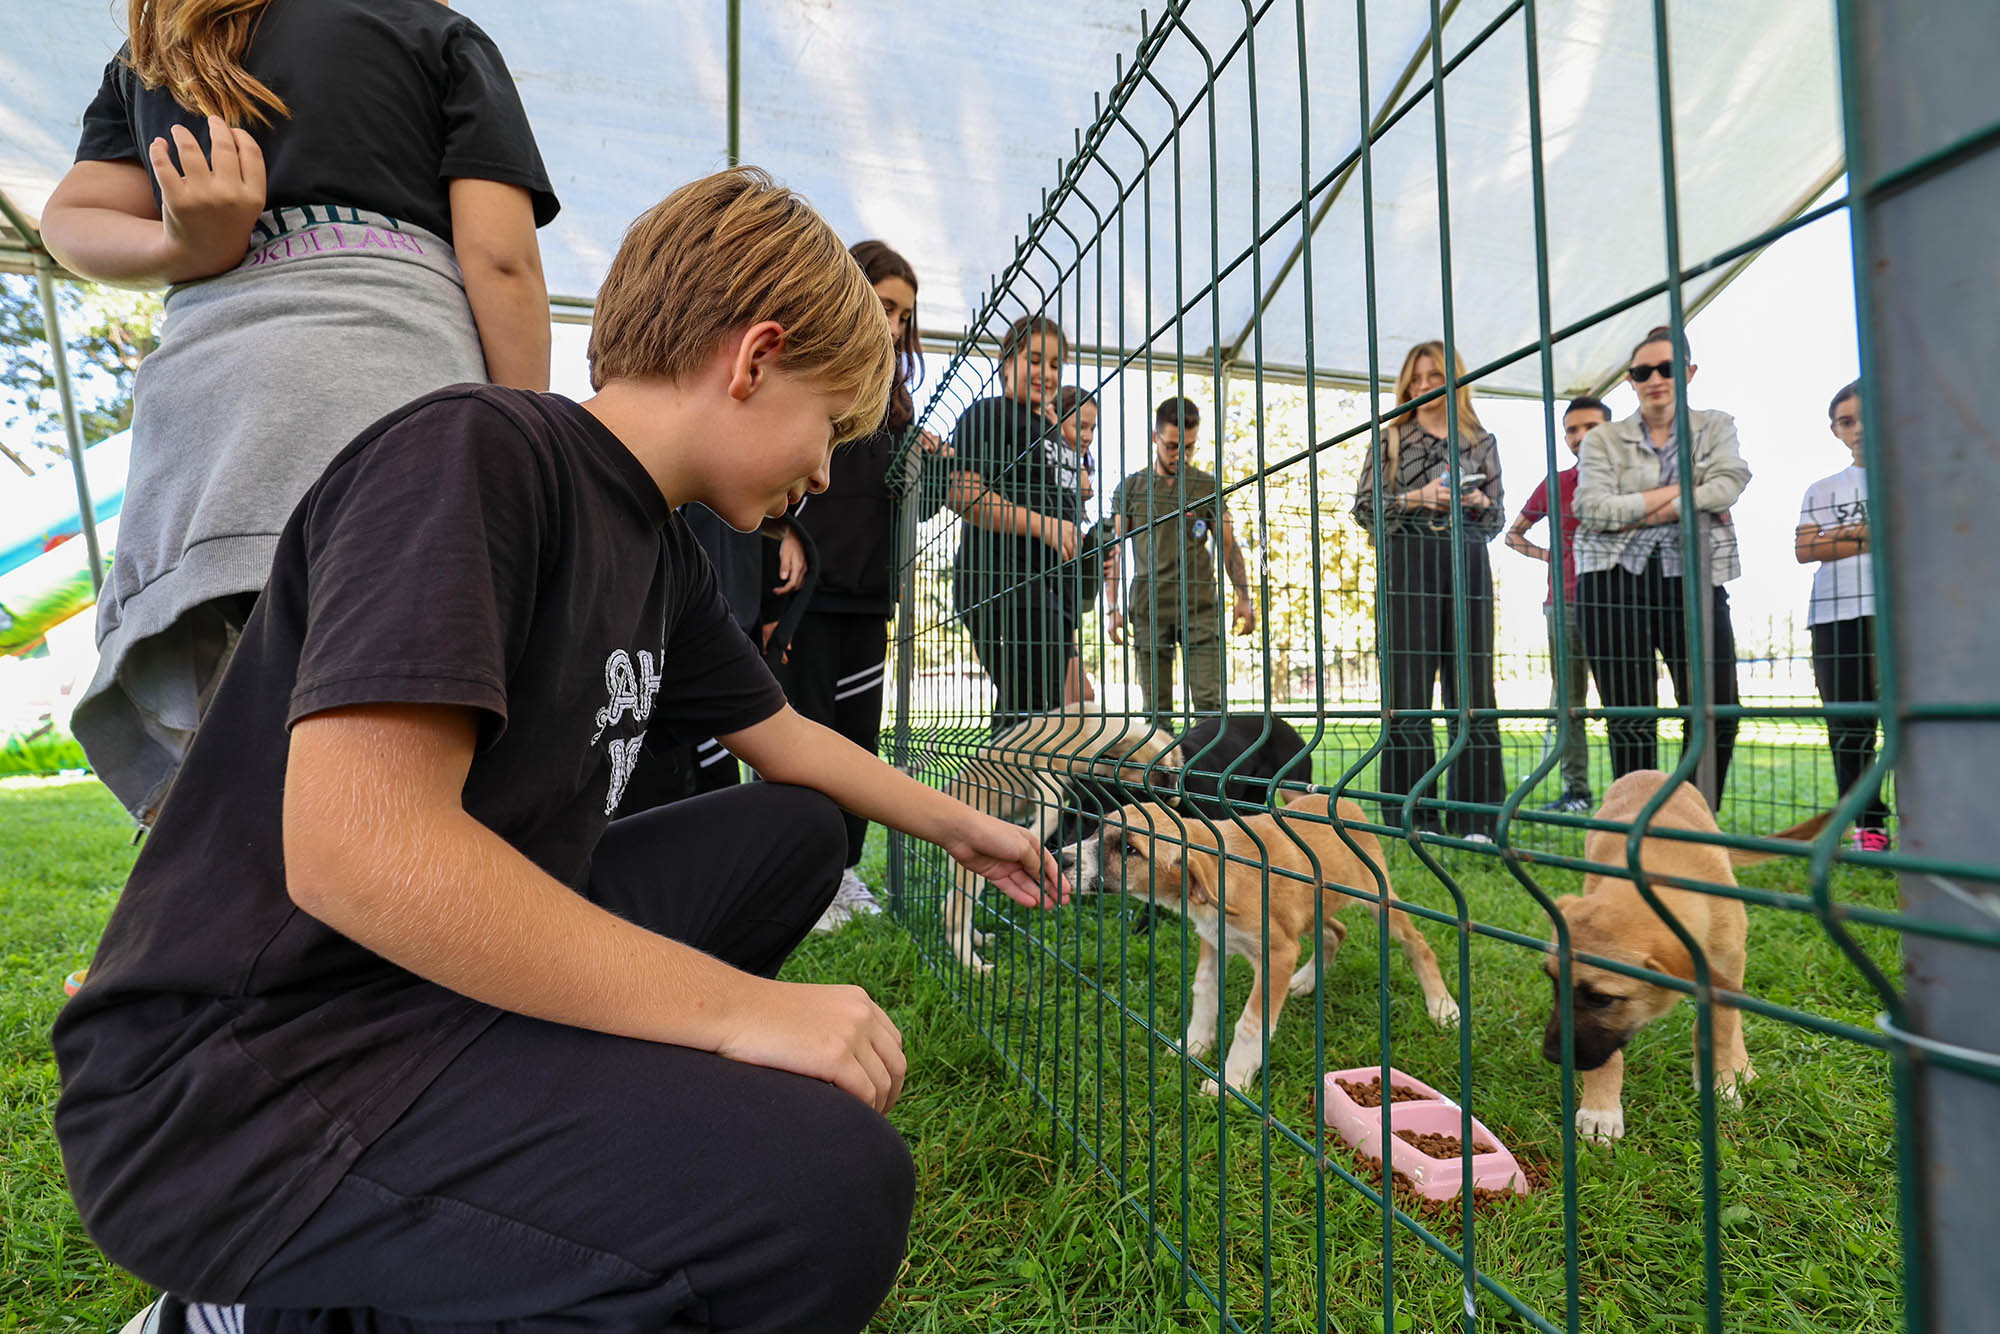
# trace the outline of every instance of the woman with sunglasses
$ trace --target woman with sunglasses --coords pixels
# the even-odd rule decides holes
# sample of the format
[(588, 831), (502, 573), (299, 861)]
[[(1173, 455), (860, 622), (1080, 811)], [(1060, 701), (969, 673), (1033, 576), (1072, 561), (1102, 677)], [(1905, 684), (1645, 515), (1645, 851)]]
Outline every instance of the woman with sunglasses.
[[(1583, 440), (1573, 507), (1580, 526), (1576, 547), (1579, 619), (1585, 652), (1605, 708), (1658, 707), (1658, 660), (1664, 660), (1679, 702), (1690, 704), (1690, 636), (1685, 613), (1684, 582), (1696, 563), (1682, 538), (1676, 357), (1689, 384), (1697, 372), (1684, 339), (1663, 325), (1650, 331), (1628, 358), (1628, 376), (1639, 399), (1639, 412), (1627, 419), (1598, 426)], [(1705, 568), (1712, 615), (1707, 648), (1709, 690), (1715, 706), (1738, 703), (1735, 650), (1726, 583), (1741, 574), (1737, 543), (1728, 512), (1751, 477), (1740, 454), (1734, 419), (1724, 412), (1689, 408), (1686, 423), (1698, 533), (1706, 532)], [(1607, 723), (1613, 776), (1658, 767), (1656, 717), (1613, 717)], [(1715, 790), (1704, 795), (1719, 809), (1738, 725), (1733, 716), (1715, 718)], [(1683, 748), (1691, 725), (1683, 722)]]

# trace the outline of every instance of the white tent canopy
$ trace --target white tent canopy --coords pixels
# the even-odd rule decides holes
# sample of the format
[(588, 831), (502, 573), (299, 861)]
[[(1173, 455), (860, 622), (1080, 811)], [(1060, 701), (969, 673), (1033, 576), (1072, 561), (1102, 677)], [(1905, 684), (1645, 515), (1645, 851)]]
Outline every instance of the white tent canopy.
[[(1362, 175), (1353, 172), (1329, 206), (1321, 185), (1358, 147), (1362, 117), (1353, 4), (1306, 3), (1304, 115), (1295, 5), (1266, 2), (1246, 44), (1244, 4), (1205, 0), (1156, 43), (1152, 85), (1139, 88), (1059, 213), (1061, 222), (1012, 288), (1018, 297), (1077, 265), (1050, 306), (1085, 346), (1186, 353), (1198, 371), (1243, 338), (1238, 366), (1298, 379), (1308, 366), (1307, 267), (1311, 270), (1310, 362), (1317, 379), (1351, 382), (1369, 370)], [(1117, 75), (1142, 43), (1138, 0), (1019, 0), (998, 8), (928, 0), (743, 0), (740, 70), (740, 152), (812, 199), (845, 237), (880, 236), (905, 252), (921, 274), (923, 325), (950, 339), (979, 321), (987, 294)], [(564, 208), (541, 238), (551, 294), (589, 298), (628, 220), (681, 181), (723, 164), (727, 139), (726, 6), (718, 0), (461, 0), (508, 57)], [(1814, 1), (1675, 0), (1669, 4), (1681, 265), (1688, 270), (1797, 215), (1838, 179), (1843, 158), (1830, 6)], [(1537, 7), (1552, 325), (1558, 330), (1668, 276), (1651, 0), (1546, 0)], [(1474, 366), (1538, 339), (1537, 256), (1523, 12), (1506, 16), (1445, 80), (1453, 331)], [(1412, 96), (1416, 105), (1372, 150), (1377, 343), (1394, 349), (1441, 333), (1444, 315), (1428, 6), (1420, 0), (1375, 0), (1368, 17), (1370, 118)], [(117, 6), (102, 0), (45, 0), (13, 21), (0, 67), (0, 193), (33, 218), (69, 161), (81, 113), (121, 39)], [(1566, 338), (1553, 352), (1558, 390), (1597, 384), (1668, 305), (1662, 295)], [(1455, 60), (1508, 8), (1506, 0), (1449, 2), (1440, 59)], [(1531, 355), (1481, 381), (1486, 390), (1539, 391), (1541, 366)], [(1271, 236), (1206, 295), (1212, 274), (1252, 249), (1253, 217)], [(1734, 271), (1720, 265), (1687, 285), (1690, 304)], [(1309, 265), (1287, 263), (1316, 212)], [(978, 331), (991, 335), (1023, 308), (1011, 300)], [(1276, 224), (1301, 202), (1301, 162), (1316, 192), (1307, 210)], [(1119, 232), (1114, 174), (1131, 189)], [(1218, 67), (1209, 99), (1203, 49)], [(1183, 108), (1178, 140), (1166, 95)]]

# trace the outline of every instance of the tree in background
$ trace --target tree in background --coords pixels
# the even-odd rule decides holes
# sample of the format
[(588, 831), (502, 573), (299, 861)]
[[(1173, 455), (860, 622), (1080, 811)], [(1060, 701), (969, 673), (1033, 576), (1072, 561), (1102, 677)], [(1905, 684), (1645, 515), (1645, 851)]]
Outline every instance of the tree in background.
[[(89, 283), (58, 283), (56, 296), (84, 438), (89, 444), (130, 426), (134, 382), (140, 361), (157, 346), (162, 310), (161, 293), (128, 291)], [(36, 280), (25, 275), (0, 275), (0, 429), (7, 434), (0, 451), (24, 472), (37, 473), (53, 459), (66, 458), (69, 450)]]

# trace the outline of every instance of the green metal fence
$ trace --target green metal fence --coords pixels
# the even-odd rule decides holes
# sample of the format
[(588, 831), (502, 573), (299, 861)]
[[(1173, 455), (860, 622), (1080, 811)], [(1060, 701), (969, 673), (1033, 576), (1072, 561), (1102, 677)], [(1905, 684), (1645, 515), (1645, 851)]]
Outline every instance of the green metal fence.
[[(1094, 1164), (1150, 1226), (1163, 1274), (1205, 1298), (1217, 1329), (1968, 1329), (1933, 1287), (1934, 1182), (1956, 1148), (1992, 1183), (1992, 1147), (1939, 1143), (1926, 1097), (1993, 1099), (1995, 1041), (1937, 1040), (1903, 964), (1922, 947), (1994, 964), (2000, 857), (1930, 852), (1921, 810), (1875, 820), (1869, 793), (1916, 786), (1906, 732), (1927, 723), (1991, 727), (1991, 679), (1946, 703), (1911, 692), (1897, 598), (1920, 554), (1889, 449), (1869, 308), (1870, 210), (1988, 160), (2000, 126), (1990, 115), (1880, 167), (1863, 162), (1862, 5), (1840, 6), (1841, 79), (1854, 179), (1842, 197), (1806, 199), (1785, 222), (1700, 255), (1682, 253), (1672, 77), (1678, 67), (1728, 52), (1675, 52), (1667, 0), (1612, 7), (1652, 32), (1666, 266), (1659, 278), (1560, 325), (1548, 251), (1540, 4), (1511, 0), (1473, 32), (1450, 26), (1459, 0), (1429, 0), (1429, 35), (1379, 101), (1367, 44), (1373, 6), (1358, 0), (1342, 79), (1307, 57), (1319, 5), (1174, 5), (1142, 17), (1140, 41), (1076, 141), (921, 417), (955, 452), (927, 459), (903, 518), (893, 757), (912, 772), (1071, 845), (1112, 846), (1084, 815), (1146, 800), (1149, 810), (1106, 826), (1150, 836), (1151, 861), (1127, 861), (1069, 908), (1034, 913), (967, 890), (935, 848), (891, 838), (895, 911), (1011, 1070), (1045, 1107), (1051, 1146)], [(1442, 384), (1401, 406), (1445, 405), (1447, 441), (1473, 439), (1458, 392), (1523, 364), (1540, 367), (1541, 475), (1506, 479), (1511, 504), (1563, 467), (1562, 402), (1555, 348), (1663, 302), (1676, 339), (1688, 323), (1690, 285), (1825, 217), (1848, 213), (1856, 234), (1871, 502), (1866, 555), (1885, 632), (1869, 652), (1881, 699), (1826, 703), (1813, 690), (1803, 632), (1717, 655), (1719, 604), (1705, 593), (1726, 515), (1701, 506), (1707, 457), (1688, 401), (1688, 357), (1671, 356), (1676, 410), (1667, 481), (1679, 505), (1663, 544), (1679, 564), (1657, 613), (1685, 635), (1684, 686), (1671, 706), (1577, 696), (1562, 632), (1546, 656), (1494, 638), (1484, 515), (1469, 501), (1430, 511), (1420, 549), (1378, 461), (1416, 434), (1389, 396), (1405, 349), (1377, 335), (1378, 258), (1396, 246), (1375, 161), (1386, 136), (1427, 120), (1434, 145)], [(1455, 323), (1447, 104), (1464, 63), (1512, 44), (1527, 84), (1538, 336), (1514, 348), (1460, 348)], [(1317, 882), (1308, 939), (1347, 901), (1355, 928), (1402, 913), (1435, 948), (1460, 1017), (1437, 1027), (1381, 929), (1374, 944), (1314, 959), (1244, 1083), (1210, 1096), (1245, 998), (1283, 1005), (1285, 978), (1226, 969), (1212, 1034), (1185, 1031), (1202, 944), (1186, 921), (1198, 888), (1254, 935), (1270, 936), (1274, 904)], [(1022, 381), (1007, 331), (1027, 316), (1061, 328), (1060, 375), (1135, 443), (1163, 397), (1196, 399), (1207, 431), (1185, 457), (1219, 480), (1211, 495), (1184, 465), (1164, 484), (1174, 502), (1116, 534), (1096, 524), (1114, 478), (1081, 503), (1077, 463)], [(1475, 1119), (1517, 1153), (1531, 1191), (1507, 1199), (1474, 1192), (1474, 1159), (1460, 1156), (1457, 1199), (1426, 1202), (1327, 1127), (1323, 1075), (1360, 1066), (1426, 1081), (1457, 1105), (1449, 1133), (1472, 1145)], [(1610, 741), (1661, 719), (1685, 724), (1686, 746), (1657, 752), (1670, 780), (1622, 815), (1546, 811), (1567, 742), (1584, 733), (1597, 795), (1609, 786)], [(1579, 1043), (1648, 995), (1690, 998), (1628, 1041), (1624, 1137), (1613, 1149), (1579, 1135)], [(1131, 749), (1150, 721), (1178, 735), (1219, 712), (1250, 719), (1256, 744), (1295, 727), (1307, 752), (1262, 788), (1233, 787), (1227, 809), (1197, 807), (1188, 788), (1255, 772), (1238, 748)], [(1217, 545), (1226, 518), (1243, 552), (1257, 630), (1233, 638), (1229, 564), (1128, 590), (1135, 542)], [(1685, 962), (1577, 943), (1557, 897), (1602, 882), (1634, 886), (1643, 910), (1635, 939), (1678, 941)], [(1117, 639), (1105, 600), (1142, 597), (1149, 644), (1177, 626), (1181, 681), (1199, 653), (1221, 660), (1223, 708), (1197, 706)], [(1323, 371), (1314, 364), (1315, 303), (1364, 307), (1368, 364)], [(1354, 151), (1314, 174), (1321, 85), (1359, 85)], [(1337, 274), (1315, 273), (1314, 228), (1347, 190), (1359, 192), (1359, 253)], [(1390, 707), (1398, 656), (1422, 649), (1449, 682), (1444, 707)], [(1880, 720), (1881, 744), (1843, 791), (1827, 752), (1827, 723)], [(1303, 366), (1267, 364), (1263, 332), (1281, 292), (1306, 335)], [(1103, 692), (1060, 723), (1007, 732), (1024, 715), (1060, 708), (1071, 655)], [(1622, 644), (1553, 580), (1550, 616), (1582, 626), (1602, 667)], [(1263, 814), (1307, 792), (1358, 802), (1346, 817), (1271, 823)], [(1721, 799), (1718, 832), (1687, 828), (1670, 801), (1683, 780)], [(1300, 134), (1299, 162), (1260, 160), (1263, 116)], [(1760, 1078), (1741, 1093), (1722, 1079), (1737, 1021)], [(1710, 956), (1730, 912), (1748, 916), (1748, 964)], [(1247, 326), (1224, 327), (1222, 293), (1244, 284), (1261, 297)], [(1167, 864), (1220, 847), (1211, 887)], [(1448, 447), (1442, 476), (1454, 496), (1481, 484)], [(1698, 849), (1777, 855), (1735, 875)], [(1765, 838), (1827, 809), (1833, 819), (1798, 843)], [(1249, 161), (1248, 197), (1225, 194), (1223, 160)], [(1995, 39), (1994, 17), (1947, 5), (1968, 33)], [(1963, 910), (1927, 907), (1914, 882), (1945, 886)], [(1887, 850), (1850, 841), (1858, 819), (1898, 841)], [(1247, 138), (1227, 140), (1223, 98), (1247, 117)], [(1156, 264), (1172, 264), (1174, 301), (1156, 304)], [(1122, 578), (1092, 599), (1114, 548)], [(1925, 1091), (1940, 1069), (1964, 1085)]]

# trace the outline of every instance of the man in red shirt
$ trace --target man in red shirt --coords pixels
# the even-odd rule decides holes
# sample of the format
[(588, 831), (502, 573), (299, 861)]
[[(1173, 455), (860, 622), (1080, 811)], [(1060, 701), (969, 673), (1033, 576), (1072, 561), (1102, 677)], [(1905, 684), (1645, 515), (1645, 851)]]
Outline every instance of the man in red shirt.
[[(1559, 639), (1565, 647), (1566, 659), (1562, 676), (1553, 683), (1551, 709), (1580, 709), (1587, 704), (1588, 674), (1577, 619), (1574, 543), (1578, 525), (1572, 505), (1578, 470), (1573, 466), (1558, 473), (1558, 513), (1563, 537), (1562, 576), (1565, 595), (1561, 624), (1553, 601), (1554, 569), (1550, 573), (1551, 592), (1543, 606), (1549, 629), (1552, 672)], [(1589, 776), (1588, 738), (1582, 719), (1574, 719), (1560, 763), (1565, 788), (1560, 796), (1541, 809), (1567, 813), (1588, 814), (1594, 803)], [(1547, 479), (1539, 482), (1504, 537), (1508, 547), (1546, 564), (1552, 558), (1549, 549), (1534, 544), (1526, 535), (1530, 528), (1550, 515)], [(1565, 439), (1574, 457), (1591, 430), (1611, 420), (1609, 408), (1596, 397), (1580, 396), (1570, 401), (1563, 416)], [(1557, 734), (1552, 719), (1550, 744)]]

